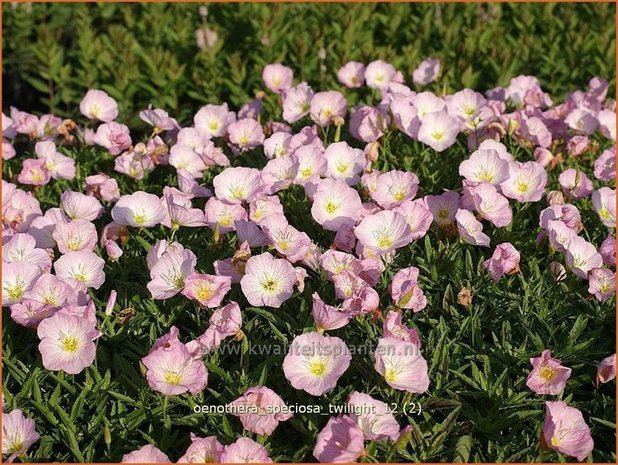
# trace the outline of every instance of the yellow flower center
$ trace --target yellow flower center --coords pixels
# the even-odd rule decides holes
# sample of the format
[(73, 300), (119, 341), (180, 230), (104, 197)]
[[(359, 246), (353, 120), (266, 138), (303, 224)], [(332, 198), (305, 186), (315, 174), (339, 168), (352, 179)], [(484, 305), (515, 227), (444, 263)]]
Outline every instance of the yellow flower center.
[(7, 290), (8, 296), (13, 300), (17, 300), (21, 298), (25, 291), (24, 287), (18, 284), (15, 285)]
[(165, 382), (169, 383), (167, 384), (177, 385), (181, 384), (182, 379), (180, 375), (178, 373), (172, 372), (166, 372), (165, 377), (164, 375)]
[(145, 223), (146, 219), (146, 215), (142, 214), (134, 214), (134, 222), (139, 225), (141, 225)]
[(431, 135), (431, 137), (437, 141), (440, 141), (444, 136), (443, 132), (439, 131), (434, 131)]
[(231, 187), (230, 189), (230, 193), (231, 197), (232, 197), (239, 200), (243, 199), (246, 197), (246, 193), (244, 189), (241, 187), (235, 186), (237, 187)]
[(61, 339), (61, 346), (62, 350), (66, 352), (73, 353), (77, 352), (79, 345), (79, 341), (73, 336), (62, 336)]
[(554, 377), (556, 373), (556, 370), (546, 366), (544, 366), (540, 369), (539, 376), (547, 381), (551, 381)]
[(219, 129), (219, 125), (218, 121), (214, 120), (211, 120), (208, 126), (210, 130), (215, 131)]
[(328, 201), (324, 206), (325, 213), (326, 212), (330, 214), (334, 213), (338, 208), (338, 207), (334, 202), (330, 201)]
[(492, 182), (494, 177), (493, 174), (487, 171), (483, 171), (479, 174), (478, 178), (482, 181), (487, 182)]
[(529, 189), (529, 183), (522, 181), (521, 181), (516, 184), (516, 188), (518, 192), (522, 193), (526, 193)]
[(599, 216), (604, 220), (608, 220), (610, 218), (610, 214), (607, 208), (602, 208), (599, 212)]
[(379, 246), (380, 247), (384, 249), (391, 247), (393, 243), (393, 241), (392, 237), (385, 235), (383, 235), (383, 236), (379, 238), (377, 242)]
[(302, 178), (307, 178), (311, 176), (312, 172), (313, 171), (309, 168), (306, 168), (300, 171), (302, 172), (300, 173)]
[(199, 300), (209, 300), (212, 296), (214, 293), (212, 289), (207, 285), (203, 285), (197, 290), (196, 295)]
[(348, 165), (342, 162), (338, 163), (340, 164), (337, 164), (336, 168), (339, 173), (342, 174), (346, 172), (348, 168)]
[(320, 359), (316, 359), (311, 361), (309, 365), (309, 372), (315, 376), (319, 377), (325, 374), (326, 370), (326, 363)]
[(384, 377), (387, 382), (391, 383), (396, 381), (398, 375), (397, 371), (391, 368), (387, 368), (385, 371)]

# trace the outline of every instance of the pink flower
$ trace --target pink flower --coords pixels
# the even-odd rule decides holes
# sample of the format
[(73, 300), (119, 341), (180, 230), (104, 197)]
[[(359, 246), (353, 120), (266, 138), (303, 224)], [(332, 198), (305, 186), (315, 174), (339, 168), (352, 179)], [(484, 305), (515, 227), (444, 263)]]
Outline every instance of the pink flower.
[(31, 289), (24, 294), (24, 298), (38, 302), (42, 304), (49, 305), (55, 308), (63, 306), (72, 292), (68, 284), (57, 277), (49, 273), (41, 274)]
[(301, 82), (301, 83), (287, 90), (284, 94), (282, 106), (283, 110), (283, 119), (287, 122), (291, 124), (295, 123), (301, 119), (309, 113), (312, 99), (313, 99), (314, 93), (310, 86), (305, 82)]
[(214, 231), (218, 230), (220, 234), (225, 234), (228, 232), (235, 230), (235, 222), (239, 220), (247, 220), (247, 213), (244, 207), (237, 203), (232, 203), (212, 197), (206, 202), (205, 209), (205, 220), (208, 227)]
[(289, 148), (292, 135), (286, 132), (275, 132), (269, 137), (264, 141), (264, 153), (266, 157), (270, 159), (283, 157), (290, 154)]
[(107, 123), (112, 122), (118, 115), (118, 107), (117, 102), (102, 90), (90, 89), (83, 98), (80, 103), (80, 112), (89, 119), (95, 119)]
[(205, 162), (201, 156), (192, 148), (184, 145), (176, 144), (170, 148), (169, 164), (179, 170), (183, 170), (190, 174), (194, 178), (198, 179), (202, 177), (204, 171), (207, 167)]
[(577, 232), (571, 228), (569, 228), (562, 220), (552, 220), (548, 222), (547, 232), (549, 240), (552, 247), (556, 250), (563, 253), (566, 252), (569, 242), (572, 238), (577, 236)]
[(410, 228), (403, 215), (391, 211), (385, 210), (363, 218), (354, 231), (355, 235), (362, 245), (377, 254), (385, 254), (407, 245), (412, 241)]
[(44, 367), (49, 370), (58, 371), (63, 371), (70, 374), (78, 374), (93, 363), (96, 355), (96, 347), (94, 341), (103, 334), (97, 331), (87, 319), (59, 312), (39, 323), (37, 330), (37, 335), (41, 341), (38, 347), (41, 354)]
[(555, 158), (553, 154), (547, 149), (542, 147), (537, 147), (534, 151), (534, 155), (535, 161), (543, 167), (547, 167)]
[(533, 369), (529, 374), (526, 383), (527, 387), (537, 394), (541, 394), (558, 395), (562, 393), (571, 374), (571, 369), (561, 365), (559, 360), (552, 358), (550, 350), (544, 350), (540, 357), (534, 357), (530, 359)]
[(565, 123), (572, 129), (578, 133), (586, 135), (590, 135), (594, 133), (599, 126), (599, 122), (595, 116), (585, 109), (580, 108), (576, 108), (568, 114), (564, 120)]
[(209, 139), (215, 137), (223, 137), (227, 132), (229, 125), (236, 120), (236, 116), (233, 112), (229, 111), (227, 104), (225, 103), (221, 105), (207, 105), (201, 108), (194, 116), (194, 124), (199, 133), (203, 135)]
[(290, 419), (293, 415), (291, 413), (280, 411), (286, 407), (284, 401), (272, 390), (263, 386), (258, 386), (249, 389), (240, 397), (229, 404), (233, 408), (232, 415), (239, 417), (244, 429), (262, 436), (268, 436), (272, 434), (280, 422)]
[(508, 200), (497, 191), (496, 187), (491, 184), (483, 183), (473, 188), (472, 196), (475, 208), (483, 218), (489, 221), (496, 227), (504, 227), (509, 225), (512, 220), (512, 212)]
[(393, 211), (402, 215), (403, 215), (411, 230), (411, 236), (412, 240), (417, 240), (426, 235), (433, 221), (433, 216), (422, 199), (418, 199), (416, 200), (406, 200), (398, 206), (392, 209)]
[(157, 463), (172, 463), (168, 456), (152, 444), (147, 444), (139, 449), (130, 453), (123, 455), (121, 463), (146, 463), (150, 464)]
[(127, 152), (117, 157), (114, 161), (114, 170), (119, 173), (124, 174), (134, 179), (138, 180), (143, 179), (146, 173), (153, 171), (155, 166), (150, 157), (145, 157), (133, 152)]
[(486, 260), (483, 264), (485, 268), (489, 271), (493, 280), (497, 282), (505, 274), (510, 275), (519, 272), (520, 253), (513, 247), (513, 245), (507, 242), (497, 245), (490, 259)]
[(613, 354), (600, 362), (597, 368), (597, 374), (596, 379), (597, 387), (599, 383), (606, 383), (610, 381), (616, 377), (616, 354)]
[(426, 306), (427, 302), (423, 292), (418, 285), (419, 270), (415, 267), (402, 268), (393, 276), (389, 287), (391, 296), (394, 302), (399, 308), (412, 309), (415, 313), (420, 311)]
[(583, 172), (570, 168), (561, 173), (558, 179), (563, 192), (567, 195), (576, 198), (583, 198), (589, 196), (593, 191), (593, 185), (589, 178)]
[(543, 429), (543, 439), (548, 447), (562, 454), (573, 457), (580, 461), (584, 460), (592, 451), (594, 447), (594, 443), (591, 434), (590, 429), (586, 423), (581, 412), (577, 409), (569, 406), (565, 403), (561, 401), (549, 402), (546, 402), (546, 417)]
[(441, 111), (427, 114), (422, 120), (418, 133), (418, 140), (428, 145), (438, 152), (442, 152), (455, 143), (459, 130), (459, 124), (458, 120), (450, 116), (445, 112)]
[(420, 349), (421, 345), (421, 341), (417, 331), (415, 328), (410, 328), (403, 323), (402, 318), (402, 313), (398, 311), (389, 311), (386, 316), (383, 323), (383, 338), (393, 338), (412, 343)]
[(603, 264), (603, 259), (594, 246), (581, 237), (575, 236), (568, 243), (566, 253), (566, 264), (576, 275), (582, 279), (588, 279), (588, 273), (596, 268), (600, 268)]
[(321, 299), (318, 293), (314, 292), (312, 296), (313, 303), (312, 310), (312, 314), (315, 324), (317, 332), (320, 333), (331, 330), (338, 329), (347, 325), (350, 319), (349, 315), (343, 312), (338, 308), (325, 304)]
[(270, 194), (273, 194), (281, 190), (286, 189), (290, 186), (297, 175), (298, 167), (298, 163), (294, 156), (285, 156), (269, 160), (266, 165), (262, 170), (262, 180), (264, 184), (264, 191)]
[(604, 225), (610, 228), (616, 228), (616, 190), (607, 187), (603, 187), (593, 192), (591, 198), (593, 207)]
[(317, 92), (311, 100), (310, 109), (310, 116), (313, 121), (321, 127), (325, 127), (330, 125), (335, 117), (344, 118), (347, 110), (347, 103), (344, 96), (339, 92), (335, 91)]
[(596, 297), (600, 301), (605, 301), (616, 294), (616, 277), (614, 272), (605, 268), (597, 268), (590, 271), (589, 276), (589, 285), (588, 292)]
[(45, 161), (45, 167), (53, 179), (63, 179), (72, 180), (75, 176), (76, 173), (75, 162), (72, 158), (66, 156), (58, 152), (54, 143), (50, 141), (42, 141), (36, 143), (35, 150), (38, 159)]
[(206, 388), (208, 377), (208, 373), (202, 361), (194, 359), (185, 345), (179, 341), (177, 328), (172, 327), (169, 334), (163, 336), (156, 341), (148, 355), (142, 358), (142, 362), (147, 369), (146, 378), (151, 388), (165, 395), (178, 395), (188, 392), (195, 396)]
[(81, 250), (83, 251), (68, 252), (61, 256), (54, 264), (54, 269), (57, 276), (73, 286), (78, 286), (83, 285), (87, 288), (91, 288), (98, 289), (105, 282), (105, 274), (103, 270), (106, 262), (92, 251)]
[(599, 132), (605, 137), (613, 141), (616, 141), (616, 112), (608, 110), (601, 110), (596, 116), (599, 122)]
[(242, 317), (239, 305), (235, 302), (231, 302), (225, 306), (214, 311), (213, 314), (209, 320), (210, 324), (206, 331), (193, 342), (188, 344), (193, 344), (195, 351), (190, 349), (195, 358), (210, 352), (220, 346), (224, 339), (241, 334)]
[(261, 146), (265, 139), (264, 133), (262, 127), (255, 119), (249, 118), (245, 118), (231, 123), (228, 127), (229, 139), (233, 146), (242, 152)]
[(190, 436), (192, 442), (182, 457), (179, 458), (177, 463), (197, 463), (201, 464), (210, 463), (219, 463), (224, 449), (224, 447), (218, 440), (216, 436), (198, 437), (192, 432)]
[(112, 217), (116, 223), (129, 226), (150, 228), (159, 224), (165, 219), (165, 210), (158, 196), (141, 191), (137, 191), (129, 195), (123, 195), (114, 206), (111, 211)]
[(219, 306), (227, 293), (231, 288), (231, 279), (228, 277), (205, 274), (194, 272), (184, 279), (184, 288), (181, 294), (190, 299), (196, 300), (201, 306), (209, 308), (215, 308)]
[(120, 195), (119, 188), (116, 180), (102, 173), (85, 177), (86, 187), (86, 194), (101, 198), (103, 200), (109, 202), (113, 202), (119, 199)]
[(355, 109), (352, 113), (350, 119), (350, 133), (354, 138), (367, 143), (376, 141), (381, 138), (388, 129), (390, 121), (389, 116), (385, 109), (367, 106), (362, 106)]
[(16, 233), (2, 246), (2, 260), (7, 263), (16, 262), (20, 262), (38, 266), (42, 272), (51, 270), (51, 258), (47, 251), (40, 248), (36, 248), (36, 240), (30, 234), (22, 233)]
[(226, 446), (220, 457), (221, 463), (271, 463), (273, 462), (268, 455), (266, 448), (249, 438), (241, 437), (233, 443)]
[(603, 259), (603, 263), (610, 265), (616, 265), (616, 241), (615, 236), (609, 234), (600, 246), (599, 251)]
[(478, 183), (486, 182), (497, 185), (505, 181), (509, 178), (509, 163), (500, 156), (499, 152), (494, 149), (479, 149), (472, 153), (469, 159), (462, 161), (459, 167), (459, 174), (468, 180)]
[(336, 231), (346, 225), (354, 225), (359, 216), (361, 208), (361, 200), (357, 191), (349, 186), (342, 180), (324, 179), (319, 182), (317, 190), (313, 197), (313, 203), (311, 209), (311, 214), (315, 221), (322, 226), (325, 230)]
[(376, 188), (371, 194), (372, 198), (383, 208), (388, 209), (401, 205), (404, 201), (412, 199), (416, 194), (419, 183), (418, 177), (414, 173), (394, 170), (387, 172), (379, 175), (376, 181)]
[(393, 79), (394, 79), (397, 72), (393, 65), (382, 60), (377, 60), (368, 64), (365, 71), (365, 79), (367, 86), (374, 88), (382, 89), (388, 86)]
[(533, 161), (524, 163), (514, 162), (509, 163), (509, 178), (500, 184), (503, 193), (506, 197), (518, 200), (520, 202), (534, 202), (540, 200), (543, 195), (545, 187), (547, 183), (547, 173), (541, 165)]
[(37, 159), (25, 159), (22, 164), (22, 169), (17, 179), (19, 183), (38, 186), (47, 184), (50, 180), (51, 176), (45, 165), (45, 160)]
[(349, 88), (360, 88), (364, 82), (365, 66), (363, 63), (352, 61), (350, 61), (338, 70), (337, 76), (340, 83), (344, 85)]
[(260, 196), (250, 203), (250, 219), (259, 225), (267, 218), (272, 215), (284, 215), (283, 207), (278, 196)]
[(438, 77), (440, 72), (440, 61), (436, 58), (428, 58), (423, 60), (413, 72), (412, 74), (413, 80), (415, 84), (424, 86), (430, 83), (435, 81)]
[(9, 458), (7, 459), (7, 463), (11, 463), (18, 457), (22, 455), (36, 442), (41, 438), (36, 431), (36, 426), (34, 420), (26, 417), (20, 409), (13, 410), (9, 413), (4, 413), (4, 398), (3, 400), (2, 427), (2, 455), (9, 454)]
[(470, 89), (466, 88), (454, 94), (446, 99), (447, 111), (450, 115), (460, 119), (462, 122), (461, 129), (473, 129), (481, 124), (481, 111), (486, 108), (487, 101), (481, 94)]
[(334, 388), (338, 380), (348, 368), (351, 360), (351, 355), (345, 343), (339, 338), (320, 334), (315, 332), (311, 332), (295, 337), (283, 362), (283, 369), (285, 376), (295, 389), (303, 390), (312, 395), (320, 396)]
[(279, 308), (281, 304), (292, 296), (293, 292), (293, 287), (296, 280), (295, 270), (288, 260), (280, 259), (275, 259), (269, 252), (249, 258), (245, 266), (245, 274), (241, 280), (241, 286), (243, 293), (251, 305), (256, 306), (266, 306), (275, 308)]
[(52, 236), (56, 242), (61, 253), (65, 253), (73, 251), (94, 251), (97, 243), (97, 233), (94, 224), (85, 220), (79, 219), (64, 223), (57, 224)]
[(433, 219), (439, 227), (443, 227), (454, 223), (456, 214), (459, 208), (460, 200), (460, 194), (454, 191), (448, 191), (438, 195), (429, 195), (425, 197), (425, 201), (429, 210), (433, 214)]
[(360, 179), (360, 174), (365, 168), (367, 162), (364, 154), (362, 150), (350, 147), (346, 142), (338, 142), (329, 145), (324, 153), (327, 163), (327, 176), (336, 179), (340, 179), (344, 181), (349, 185), (355, 185)]
[(483, 226), (481, 222), (477, 220), (473, 213), (464, 209), (459, 209), (455, 216), (460, 237), (466, 242), (473, 245), (488, 247), (490, 242), (489, 237), (483, 233)]
[(102, 124), (98, 127), (96, 133), (93, 138), (93, 142), (109, 150), (110, 154), (115, 156), (120, 154), (131, 146), (132, 142), (129, 129), (126, 125), (112, 122)]
[(172, 229), (177, 229), (181, 227), (200, 227), (205, 226), (205, 214), (200, 208), (192, 208), (190, 200), (183, 200), (182, 195), (177, 190), (175, 196), (170, 189), (166, 193), (164, 188), (165, 204), (167, 211), (166, 217), (161, 223)]
[(197, 257), (189, 250), (182, 247), (175, 247), (165, 252), (151, 269), (150, 272), (151, 281), (147, 284), (147, 288), (151, 292), (153, 299), (162, 300), (170, 298), (182, 291), (185, 285), (185, 279), (194, 273)]
[(604, 181), (610, 181), (616, 178), (616, 153), (615, 146), (602, 152), (600, 156), (597, 159), (594, 164), (594, 174), (597, 179)]
[(327, 168), (327, 162), (321, 150), (313, 146), (303, 146), (295, 150), (293, 157), (298, 161), (298, 167), (296, 179), (296, 183), (303, 185), (312, 178), (316, 178), (325, 175)]
[(429, 386), (428, 370), (426, 361), (422, 356), (417, 345), (413, 343), (394, 338), (380, 338), (375, 353), (375, 369), (382, 376), (389, 385), (395, 389), (402, 390), (414, 393), (421, 393), (426, 392)]
[(320, 463), (345, 463), (354, 462), (360, 457), (364, 450), (364, 437), (363, 432), (354, 420), (347, 416), (330, 417), (325, 427), (320, 432), (317, 437), (316, 444), (313, 451), (313, 455)]
[(293, 73), (292, 69), (279, 63), (271, 64), (265, 66), (262, 73), (262, 78), (267, 88), (276, 93), (281, 93), (286, 90), (291, 88), (293, 77)]
[(98, 218), (103, 214), (104, 208), (96, 198), (85, 195), (79, 192), (75, 192), (68, 190), (61, 194), (61, 207), (65, 214), (71, 219), (81, 219), (89, 221), (93, 221)]
[(152, 126), (155, 134), (158, 134), (162, 132), (172, 130), (178, 127), (178, 124), (174, 118), (169, 117), (169, 114), (165, 110), (158, 108), (153, 109), (151, 104), (147, 109), (140, 112), (139, 116), (141, 120)]
[[(416, 94), (413, 99), (413, 104), (416, 109), (417, 116), (421, 121), (428, 115), (432, 113), (437, 113), (447, 115), (446, 111), (447, 109), (445, 100), (428, 91)], [(458, 129), (460, 125), (458, 119), (452, 118), (452, 122)]]
[(2, 270), (2, 302), (3, 306), (8, 306), (20, 302), (25, 293), (32, 288), (41, 273), (39, 266), (26, 263), (16, 262), (11, 263), (3, 263)]
[(347, 405), (353, 407), (349, 417), (356, 422), (364, 434), (364, 438), (368, 440), (379, 440), (390, 439), (394, 441), (398, 438), (400, 430), (398, 423), (391, 412), (392, 411), (387, 404), (374, 398), (367, 394), (354, 391), (347, 399)]
[(567, 143), (566, 148), (568, 154), (573, 157), (576, 157), (583, 154), (589, 147), (589, 139), (584, 136), (572, 136)]
[(289, 262), (294, 263), (303, 260), (307, 254), (312, 244), (310, 239), (306, 233), (299, 231), (288, 223), (286, 218), (282, 215), (271, 215), (262, 221), (260, 225), (268, 238), (278, 252), (286, 257)]

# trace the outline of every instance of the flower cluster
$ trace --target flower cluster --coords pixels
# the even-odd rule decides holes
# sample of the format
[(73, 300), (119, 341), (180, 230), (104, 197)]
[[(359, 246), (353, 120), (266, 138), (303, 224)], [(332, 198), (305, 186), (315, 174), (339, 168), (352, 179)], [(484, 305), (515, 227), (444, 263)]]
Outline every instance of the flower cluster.
[[(354, 359), (341, 329), (369, 316), (383, 323), (371, 360), (384, 388), (416, 395), (431, 391), (430, 370), (413, 317), (429, 305), (419, 267), (398, 265), (397, 254), (432, 232), (470, 247), (488, 248), (484, 278), (499, 281), (524, 272), (520, 252), (507, 238), (528, 204), (547, 202), (540, 214), (537, 247), (551, 259), (549, 269), (555, 281), (585, 280), (592, 297), (604, 302), (615, 293), (615, 189), (615, 102), (606, 99), (607, 81), (593, 77), (587, 90), (572, 92), (563, 103), (555, 105), (534, 76), (518, 76), (508, 86), (481, 93), (466, 88), (449, 96), (421, 90), (440, 76), (441, 62), (429, 57), (413, 72), (414, 89), (406, 84), (404, 75), (388, 62), (347, 63), (336, 73), (341, 84), (350, 90), (369, 86), (380, 101), (350, 108), (343, 93), (336, 90), (316, 91), (306, 82), (295, 82), (293, 70), (281, 64), (267, 64), (261, 77), (267, 90), (235, 112), (226, 103), (205, 105), (196, 112), (192, 121), (182, 125), (162, 109), (149, 107), (138, 114), (150, 135), (141, 138), (118, 120), (118, 103), (102, 90), (88, 90), (78, 109), (89, 122), (83, 125), (51, 115), (37, 116), (12, 108), (3, 118), (3, 160), (17, 157), (19, 144), (33, 139), (35, 158), (23, 158), (18, 176), (2, 183), (2, 300), (16, 323), (36, 330), (44, 368), (77, 375), (95, 362), (97, 338), (106, 337), (104, 327), (98, 320), (94, 294), (106, 282), (114, 286), (114, 276), (106, 276), (106, 264), (121, 260), (132, 238), (138, 237), (149, 246), (144, 258), (150, 280), (140, 283), (155, 301), (180, 298), (211, 317), (202, 334), (189, 340), (176, 325), (157, 339), (141, 360), (148, 386), (165, 397), (206, 392), (209, 373), (203, 360), (230, 338), (242, 340), (245, 307), (284, 308), (287, 301), (300, 294), (309, 302), (306, 282), (311, 280), (313, 329), (295, 335), (280, 368), (292, 388), (318, 398), (337, 388)], [(401, 426), (383, 401), (356, 390), (347, 397), (348, 405), (370, 407), (371, 413), (332, 416), (317, 435), (313, 454), (320, 462), (352, 462), (367, 454), (366, 442), (406, 440), (409, 426)], [(397, 132), (412, 144), (441, 158), (456, 143), (470, 154), (459, 164), (460, 186), (451, 190), (423, 191), (424, 178), (408, 170), (377, 170), (387, 151), (386, 139)], [(542, 445), (582, 461), (593, 450), (593, 440), (581, 412), (561, 401), (548, 401)], [(287, 401), (269, 387), (254, 384), (232, 403), (244, 430), (266, 437), (293, 414), (271, 410)], [(192, 443), (179, 462), (271, 462), (268, 449), (245, 436), (225, 446), (216, 438), (191, 436)], [(533, 359), (527, 386), (537, 394), (561, 395), (572, 372), (547, 351)], [(3, 452), (15, 459), (38, 439), (33, 422), (16, 410), (3, 416)], [(67, 146), (95, 147), (112, 160), (118, 180), (107, 173), (79, 173)], [(175, 238), (179, 229), (198, 228), (212, 247), (224, 242), (234, 245), (234, 255), (204, 264), (201, 251)], [(125, 455), (122, 462), (170, 462), (169, 457), (152, 444)], [(44, 185), (63, 180), (81, 189), (66, 189), (49, 209), (36, 197)], [(307, 212), (301, 222), (285, 207), (286, 192), (294, 189), (307, 196)], [(274, 98), (283, 121), (262, 122), (263, 99)], [(597, 156), (590, 178), (578, 158), (599, 148), (596, 137), (608, 146)], [(615, 354), (600, 362), (597, 383), (615, 378)], [(174, 182), (155, 193), (146, 182), (154, 171), (167, 173)], [(584, 227), (608, 229), (602, 244), (593, 244)], [(561, 171), (554, 187), (551, 176), (566, 156), (578, 166)], [(584, 225), (582, 215), (587, 208), (595, 212), (599, 223)], [(112, 290), (104, 314), (112, 315), (118, 294)], [(341, 140), (346, 119), (351, 137)], [(145, 187), (126, 192), (125, 182)], [(386, 297), (379, 292), (388, 281)]]

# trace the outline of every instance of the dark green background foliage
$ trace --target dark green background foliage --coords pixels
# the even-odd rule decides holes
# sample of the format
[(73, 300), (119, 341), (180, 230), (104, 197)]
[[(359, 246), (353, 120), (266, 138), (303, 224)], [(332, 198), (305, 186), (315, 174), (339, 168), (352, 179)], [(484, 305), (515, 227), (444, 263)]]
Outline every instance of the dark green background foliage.
[[(13, 104), (32, 110), (53, 111), (66, 116), (76, 116), (78, 103), (88, 88), (102, 88), (120, 101), (122, 119), (129, 121), (149, 103), (164, 108), (183, 122), (190, 118), (200, 104), (225, 101), (239, 107), (262, 88), (261, 71), (265, 64), (280, 61), (292, 67), (297, 77), (319, 88), (337, 87), (336, 70), (348, 60), (367, 62), (380, 58), (392, 62), (410, 80), (410, 73), (427, 55), (441, 58), (445, 73), (439, 84), (451, 92), (466, 86), (481, 90), (507, 84), (511, 77), (521, 74), (535, 74), (552, 94), (560, 98), (575, 87), (583, 87), (592, 75), (603, 75), (611, 81), (610, 95), (615, 90), (615, 4), (608, 4), (400, 4), (211, 4), (206, 21), (198, 14), (199, 4), (64, 4), (4, 5), (3, 55), (4, 107)], [(196, 45), (195, 30), (203, 25), (218, 32), (219, 40), (209, 51), (201, 51)], [(327, 55), (321, 62), (317, 53), (323, 46)]]
[[(389, 388), (373, 368), (373, 355), (356, 355), (335, 389), (319, 399), (292, 388), (281, 372), (282, 354), (260, 355), (248, 353), (249, 345), (277, 345), (311, 329), (310, 294), (317, 290), (327, 303), (335, 304), (332, 285), (312, 271), (304, 289), (276, 310), (249, 306), (237, 285), (228, 296), (243, 308), (245, 341), (226, 340), (225, 347), (239, 350), (206, 357), (210, 385), (201, 395), (170, 397), (166, 403), (146, 385), (138, 364), (156, 339), (176, 324), (185, 343), (205, 331), (210, 313), (181, 297), (154, 302), (147, 290), (146, 252), (155, 239), (170, 236), (163, 226), (131, 235), (119, 262), (106, 264), (107, 281), (94, 295), (103, 337), (98, 341), (97, 362), (76, 377), (49, 372), (42, 368), (35, 331), (17, 326), (3, 311), (4, 392), (8, 409), (21, 408), (36, 421), (42, 440), (29, 451), (33, 461), (117, 461), (126, 453), (151, 441), (176, 461), (189, 444), (189, 431), (201, 436), (217, 435), (226, 445), (244, 433), (236, 417), (193, 414), (195, 404), (222, 405), (237, 398), (246, 388), (262, 383), (274, 389), (289, 404), (342, 404), (352, 390), (366, 392), (388, 403), (422, 402), (422, 415), (397, 413), (398, 422), (414, 427), (410, 442), (398, 450), (385, 443), (369, 445), (370, 458), (382, 461), (558, 461), (558, 454), (539, 451), (538, 440), (543, 422), (545, 397), (534, 394), (524, 386), (531, 358), (549, 347), (573, 372), (562, 399), (582, 410), (595, 440), (594, 461), (615, 462), (615, 383), (594, 387), (596, 363), (615, 351), (615, 299), (602, 304), (587, 294), (587, 284), (571, 274), (564, 283), (553, 284), (547, 268), (552, 256), (534, 243), (543, 202), (523, 205), (512, 201), (515, 221), (506, 229), (485, 228), (493, 245), (510, 240), (522, 254), (521, 273), (493, 283), (481, 265), (492, 250), (464, 245), (433, 230), (425, 238), (399, 251), (377, 286), (383, 310), (389, 305), (388, 284), (396, 269), (417, 265), (429, 306), (419, 314), (404, 313), (405, 322), (419, 329), (432, 380), (428, 394), (414, 397)], [(145, 127), (134, 115), (151, 102), (187, 123), (202, 103), (229, 101), (236, 109), (260, 90), (262, 65), (279, 60), (293, 67), (298, 79), (308, 80), (316, 89), (337, 88), (335, 71), (348, 60), (387, 59), (408, 75), (421, 59), (434, 54), (442, 60), (446, 73), (432, 89), (454, 91), (468, 85), (481, 90), (505, 84), (518, 73), (535, 74), (558, 101), (597, 74), (609, 79), (615, 93), (614, 4), (517, 5), (210, 5), (207, 25), (218, 32), (220, 40), (211, 51), (200, 51), (195, 44), (195, 28), (204, 25), (196, 5), (37, 5), (4, 6), (4, 105), (14, 104), (25, 110), (79, 117), (76, 106), (88, 87), (101, 87), (118, 99), (122, 112), (119, 120), (137, 129)], [(462, 187), (457, 165), (469, 155), (463, 138), (441, 155), (394, 132), (385, 137), (376, 168), (413, 170), (420, 178), (419, 196)], [(101, 148), (59, 148), (77, 160), (78, 174), (74, 181), (54, 181), (36, 191), (44, 210), (57, 205), (64, 188), (83, 189), (85, 176), (100, 171), (116, 176), (123, 195), (140, 189), (160, 194), (163, 185), (176, 185), (172, 167), (160, 167), (140, 182), (113, 173), (113, 158)], [(275, 461), (309, 461), (316, 436), (327, 420), (325, 416), (302, 414), (280, 425), (270, 438), (262, 439)], [(198, 255), (198, 270), (212, 274), (214, 259), (231, 256), (236, 245), (233, 235), (216, 245), (209, 230), (181, 229), (176, 238)], [(290, 223), (304, 231), (322, 247), (328, 247), (334, 237), (307, 217), (310, 205), (299, 186), (279, 193)], [(332, 333), (350, 345), (375, 344), (381, 333), (381, 322), (367, 315)], [(598, 246), (607, 234), (587, 199), (576, 200), (586, 227), (581, 235)], [(133, 307), (137, 315), (125, 324), (101, 312), (111, 288), (119, 291), (119, 308)], [(569, 167), (582, 168), (590, 177), (595, 153), (589, 152), (550, 173), (550, 187), (556, 189), (558, 172)], [(10, 179), (33, 149), (29, 145), (20, 147), (17, 158), (4, 163), (3, 178)], [(256, 150), (233, 160), (234, 165), (264, 166), (264, 157)], [(377, 94), (364, 90), (344, 92), (349, 101), (377, 102)], [(505, 142), (518, 161), (533, 159), (531, 151), (506, 138)], [(460, 288), (470, 287), (474, 302), (469, 308), (456, 303)], [(264, 119), (280, 117), (268, 97)], [(107, 448), (102, 435), (106, 424), (111, 429), (112, 443)], [(202, 182), (210, 186), (219, 169), (209, 170)], [(323, 64), (317, 56), (320, 46), (327, 51)], [(97, 229), (111, 219), (108, 208)]]

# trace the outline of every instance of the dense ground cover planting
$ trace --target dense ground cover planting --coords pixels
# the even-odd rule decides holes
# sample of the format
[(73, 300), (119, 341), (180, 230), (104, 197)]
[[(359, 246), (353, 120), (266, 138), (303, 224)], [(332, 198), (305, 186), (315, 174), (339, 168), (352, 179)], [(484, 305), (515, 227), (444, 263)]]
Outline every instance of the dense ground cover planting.
[(613, 5), (369, 5), (287, 6), (164, 5), (5, 6), (3, 149), (3, 455), (25, 461), (285, 461), (615, 461), (615, 131)]

